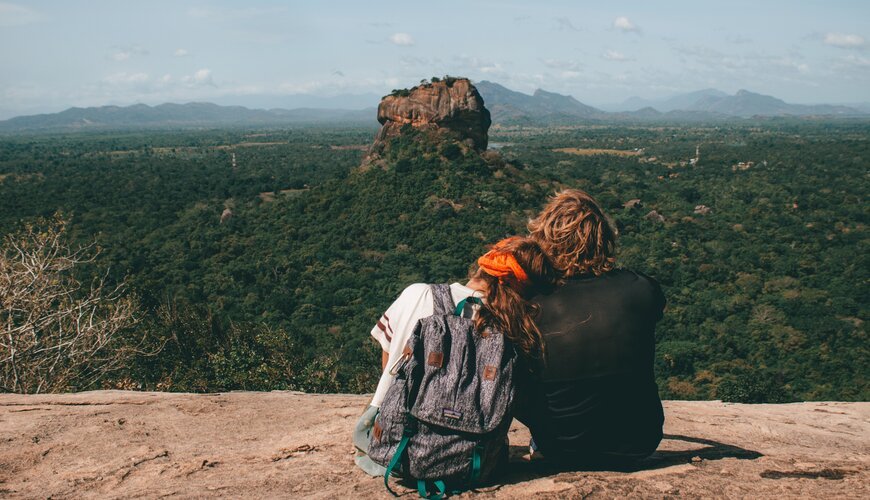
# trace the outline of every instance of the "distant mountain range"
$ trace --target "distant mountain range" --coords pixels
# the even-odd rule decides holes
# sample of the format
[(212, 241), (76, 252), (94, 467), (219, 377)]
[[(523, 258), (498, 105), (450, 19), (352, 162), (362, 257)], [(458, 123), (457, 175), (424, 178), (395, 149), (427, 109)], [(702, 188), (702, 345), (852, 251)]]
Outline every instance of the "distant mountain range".
[(300, 108), (291, 110), (281, 109), (251, 109), (240, 106), (220, 106), (214, 103), (196, 103), (182, 104), (169, 103), (153, 106), (138, 104), (124, 107), (112, 106), (81, 108), (74, 107), (58, 113), (22, 116), (0, 122), (0, 131), (6, 132), (21, 131), (67, 131), (88, 129), (135, 128), (178, 128), (240, 126), (260, 126), (321, 123), (375, 124), (376, 108), (358, 110)]
[(612, 106), (607, 111), (633, 111), (645, 108), (652, 108), (660, 112), (666, 112), (689, 109), (700, 99), (710, 97), (727, 97), (726, 93), (716, 89), (705, 89), (697, 91), (678, 95), (666, 99), (658, 100), (648, 100), (635, 96), (628, 99), (619, 105)]
[(667, 99), (651, 101), (636, 97), (629, 98), (616, 107), (625, 112), (650, 108), (663, 113), (683, 111), (705, 112), (745, 118), (757, 116), (787, 116), (834, 115), (838, 116), (866, 114), (866, 108), (837, 105), (812, 105), (790, 104), (777, 98), (744, 90), (740, 90), (733, 96), (716, 89), (705, 89), (698, 91), (677, 95)]
[(810, 105), (790, 104), (774, 97), (755, 93), (745, 90), (740, 90), (733, 96), (708, 95), (700, 97), (696, 102), (685, 109), (692, 111), (704, 111), (742, 117), (763, 116), (781, 116), (792, 115), (796, 116), (819, 115), (855, 115), (862, 114), (858, 110), (844, 106), (824, 105)]
[(548, 92), (538, 89), (531, 95), (513, 91), (493, 82), (483, 81), (475, 84), (492, 114), (494, 123), (511, 124), (558, 124), (575, 123), (579, 120), (608, 121), (715, 121), (757, 117), (810, 116), (840, 117), (867, 115), (866, 111), (851, 107), (830, 105), (808, 105), (790, 104), (774, 97), (741, 90), (732, 96), (715, 89), (707, 89), (679, 95), (660, 101), (649, 101), (634, 97), (624, 102), (622, 107), (625, 111), (609, 112), (584, 104), (572, 97)]
[[(531, 95), (511, 90), (495, 82), (481, 81), (476, 86), (492, 115), (494, 124), (543, 126), (611, 122), (707, 122), (769, 117), (869, 117), (870, 105), (858, 104), (854, 106), (790, 104), (774, 97), (741, 90), (732, 96), (715, 89), (706, 89), (654, 101), (633, 97), (616, 106), (616, 111), (609, 112), (584, 104), (573, 97), (538, 89)], [(173, 128), (245, 126), (252, 127), (328, 123), (376, 125), (376, 96), (350, 95), (337, 100), (322, 97), (322, 107), (287, 109), (252, 109), (241, 106), (223, 106), (211, 103), (164, 104), (153, 106), (138, 104), (124, 107), (110, 106), (68, 109), (59, 113), (21, 116), (0, 122), (0, 132), (11, 133), (34, 131), (66, 131), (123, 128)], [(372, 107), (365, 109), (334, 109), (336, 105), (365, 105), (370, 98)], [(303, 101), (285, 97), (282, 102), (289, 104)]]
[(603, 111), (580, 102), (573, 97), (549, 92), (539, 89), (532, 95), (525, 94), (511, 90), (499, 84), (487, 81), (482, 81), (474, 84), (483, 98), (486, 106), (490, 111), (494, 123), (523, 123), (532, 124), (547, 123), (552, 124), (575, 123), (580, 119), (599, 119), (607, 115)]

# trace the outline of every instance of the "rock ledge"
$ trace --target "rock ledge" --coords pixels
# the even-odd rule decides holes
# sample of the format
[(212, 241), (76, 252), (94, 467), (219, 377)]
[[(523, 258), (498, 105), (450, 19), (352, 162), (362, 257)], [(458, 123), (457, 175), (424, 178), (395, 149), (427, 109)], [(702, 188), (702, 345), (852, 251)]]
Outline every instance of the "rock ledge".
[[(380, 479), (368, 477), (353, 466), (350, 431), (369, 398), (357, 395), (322, 395), (291, 392), (195, 394), (96, 391), (76, 394), (27, 396), (0, 394), (0, 497), (13, 498), (243, 497), (248, 498), (389, 498)], [(516, 423), (510, 432), (512, 463), (501, 485), (481, 488), (475, 498), (675, 497), (779, 497), (870, 498), (870, 403), (817, 402), (782, 405), (750, 405), (673, 401), (665, 403), (667, 436), (657, 452), (635, 471), (555, 471), (542, 462), (524, 461), (529, 431)], [(399, 488), (411, 498), (416, 494), (409, 489)]]

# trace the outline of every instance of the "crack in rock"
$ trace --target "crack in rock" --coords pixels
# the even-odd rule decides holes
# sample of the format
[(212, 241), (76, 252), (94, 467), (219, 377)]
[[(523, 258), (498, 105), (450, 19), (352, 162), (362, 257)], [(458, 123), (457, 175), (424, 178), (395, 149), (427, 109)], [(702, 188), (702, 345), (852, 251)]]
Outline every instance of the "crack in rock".
[(168, 457), (169, 454), (167, 450), (163, 450), (162, 452), (152, 457), (147, 457), (136, 461), (124, 472), (120, 478), (121, 481), (125, 480), (133, 471), (137, 467), (143, 463), (161, 458)]
[(319, 447), (308, 445), (309, 444), (304, 444), (292, 449), (284, 449), (280, 450), (278, 455), (272, 457), (272, 461), (274, 462), (291, 458), (293, 457), (316, 452), (320, 451)]

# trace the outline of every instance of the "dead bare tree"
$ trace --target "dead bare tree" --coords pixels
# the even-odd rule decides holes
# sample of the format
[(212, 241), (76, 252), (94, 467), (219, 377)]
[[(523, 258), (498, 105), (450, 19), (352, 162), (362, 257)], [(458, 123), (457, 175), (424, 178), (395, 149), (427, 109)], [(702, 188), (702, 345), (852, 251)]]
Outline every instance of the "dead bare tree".
[(10, 392), (25, 393), (56, 392), (87, 388), (124, 364), (136, 350), (121, 338), (137, 323), (138, 303), (127, 291), (126, 282), (114, 286), (108, 285), (105, 274), (95, 278), (87, 288), (74, 276), (73, 269), (80, 265), (93, 262), (98, 253), (94, 245), (73, 248), (65, 240), (66, 222), (60, 215), (25, 226), (23, 230), (5, 237), (0, 247), (0, 389)]

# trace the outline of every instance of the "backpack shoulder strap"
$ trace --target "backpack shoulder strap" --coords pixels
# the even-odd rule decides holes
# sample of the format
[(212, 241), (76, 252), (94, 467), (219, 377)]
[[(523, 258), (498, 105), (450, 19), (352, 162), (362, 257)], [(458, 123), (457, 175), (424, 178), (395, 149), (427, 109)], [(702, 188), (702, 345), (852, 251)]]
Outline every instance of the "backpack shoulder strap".
[(430, 285), (433, 295), (434, 315), (439, 316), (454, 314), (455, 305), (453, 301), (449, 285), (445, 284), (434, 284)]

